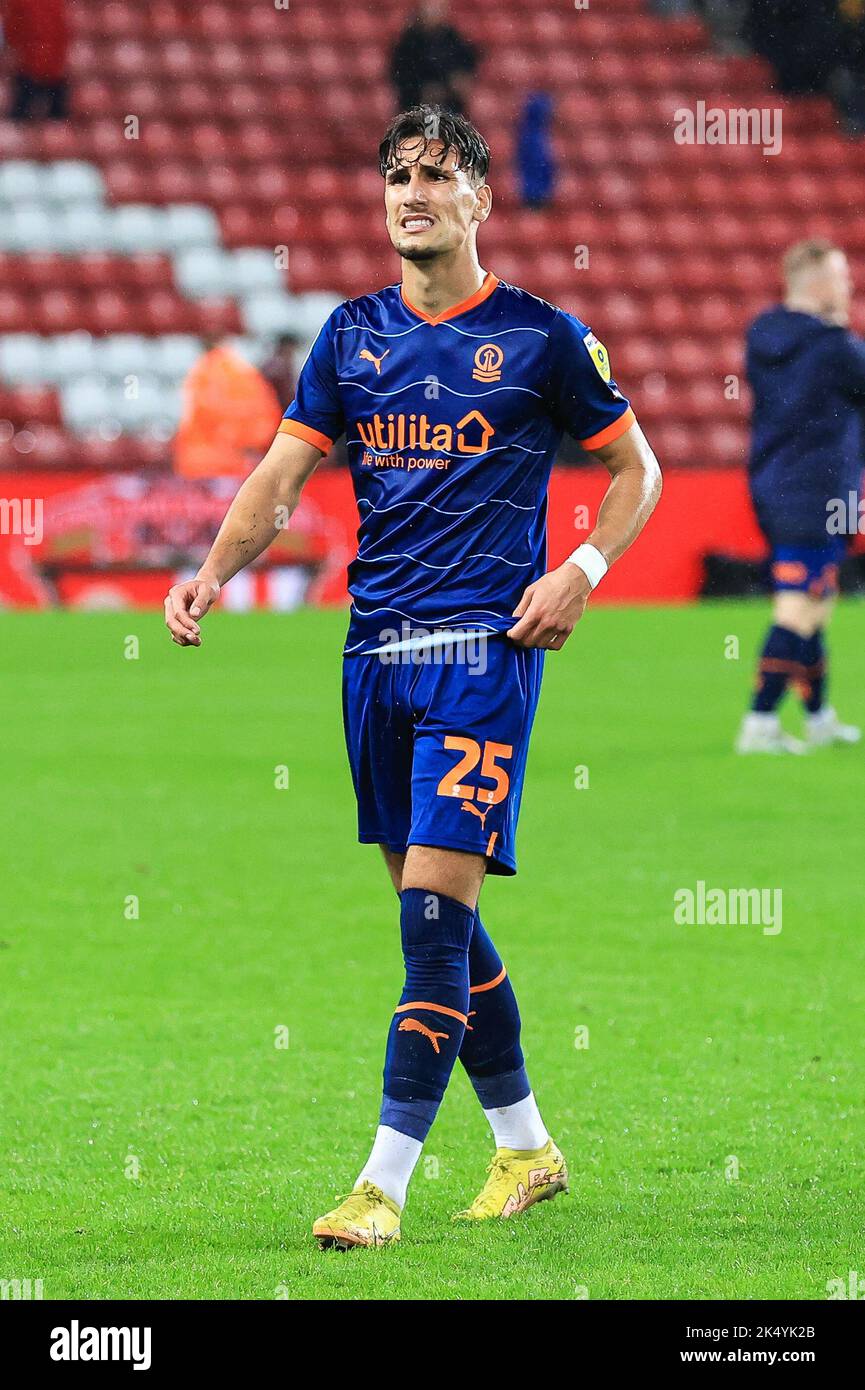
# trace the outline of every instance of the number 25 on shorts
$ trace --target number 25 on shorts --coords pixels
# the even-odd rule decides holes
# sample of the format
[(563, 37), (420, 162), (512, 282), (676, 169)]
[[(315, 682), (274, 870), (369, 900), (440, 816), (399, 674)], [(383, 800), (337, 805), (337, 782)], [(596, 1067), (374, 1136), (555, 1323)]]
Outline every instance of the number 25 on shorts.
[[(512, 758), (513, 746), (486, 740), (482, 748), (476, 740), (465, 737), (448, 735), (444, 739), (444, 750), (458, 750), (463, 755), (456, 765), (440, 780), (436, 793), (440, 795), (478, 801), (491, 806), (499, 803), (506, 797), (510, 788), (509, 774), (497, 761)], [(495, 783), (494, 789), (481, 788), (462, 780), (474, 771), (480, 761), (480, 776)]]

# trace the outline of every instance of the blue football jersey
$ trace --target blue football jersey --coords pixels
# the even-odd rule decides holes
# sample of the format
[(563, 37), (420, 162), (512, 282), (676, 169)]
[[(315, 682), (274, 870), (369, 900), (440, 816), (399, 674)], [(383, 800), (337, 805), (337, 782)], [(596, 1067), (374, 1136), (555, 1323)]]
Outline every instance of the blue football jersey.
[(384, 644), (443, 628), (506, 632), (525, 587), (543, 574), (546, 564), (546, 491), (562, 434), (566, 431), (588, 449), (598, 448), (623, 434), (635, 421), (630, 406), (612, 379), (606, 350), (585, 324), (566, 312), (488, 273), (478, 293), (436, 317), (411, 306), (399, 285), (340, 304), (325, 323), (301, 371), (296, 396), (279, 428), (327, 450), (344, 432), (359, 515), (358, 552), (347, 573), (353, 606), (345, 653), (366, 653)]

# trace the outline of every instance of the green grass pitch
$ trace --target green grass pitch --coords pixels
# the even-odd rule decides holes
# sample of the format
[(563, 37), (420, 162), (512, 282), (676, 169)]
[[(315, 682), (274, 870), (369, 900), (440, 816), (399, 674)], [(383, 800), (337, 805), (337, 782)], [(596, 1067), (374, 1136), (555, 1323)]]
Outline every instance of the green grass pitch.
[[(412, 1186), (399, 1248), (322, 1254), (309, 1237), (310, 1221), (350, 1187), (375, 1131), (385, 1030), (402, 982), (396, 908), (375, 848), (356, 845), (353, 801), (342, 741), (339, 678), (342, 613), (212, 615), (200, 651), (174, 648), (155, 614), (0, 616), (3, 760), (0, 956), (3, 1211), (0, 1278), (42, 1278), (45, 1298), (441, 1299), (826, 1298), (826, 1281), (865, 1269), (862, 1219), (864, 948), (860, 902), (863, 751), (832, 748), (802, 759), (738, 759), (730, 752), (768, 607), (758, 604), (594, 610), (547, 668), (521, 816), (518, 877), (486, 884), (483, 915), (507, 962), (521, 1003), (528, 1067), (548, 1125), (570, 1160), (572, 1193), (507, 1223), (465, 1229), (448, 1219), (478, 1188), (492, 1146), (465, 1076), (455, 1075)], [(676, 925), (672, 894), (701, 880), (713, 887), (781, 887), (784, 927)], [(834, 622), (835, 698), (843, 716), (864, 721), (861, 609), (846, 603)], [(588, 768), (588, 788), (575, 788), (575, 768)], [(288, 767), (288, 789), (275, 787), (278, 766)]]

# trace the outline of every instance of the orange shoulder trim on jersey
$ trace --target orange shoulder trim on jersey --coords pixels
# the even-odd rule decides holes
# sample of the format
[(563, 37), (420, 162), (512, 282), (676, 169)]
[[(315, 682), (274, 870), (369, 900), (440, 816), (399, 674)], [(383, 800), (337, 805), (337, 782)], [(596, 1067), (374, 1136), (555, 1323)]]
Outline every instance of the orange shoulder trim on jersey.
[(334, 441), (322, 433), (311, 428), (294, 419), (284, 419), (278, 428), (277, 433), (284, 433), (292, 435), (320, 449), (323, 454), (327, 454), (333, 446)]
[(586, 439), (580, 441), (581, 447), (585, 450), (593, 450), (610, 443), (617, 439), (636, 423), (636, 418), (630, 405), (617, 420), (599, 432)]

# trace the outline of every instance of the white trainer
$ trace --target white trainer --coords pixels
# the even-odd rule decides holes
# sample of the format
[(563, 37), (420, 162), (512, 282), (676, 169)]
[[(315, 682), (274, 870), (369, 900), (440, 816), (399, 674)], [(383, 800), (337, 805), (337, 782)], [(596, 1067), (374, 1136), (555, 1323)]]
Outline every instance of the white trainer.
[(840, 722), (833, 707), (827, 706), (816, 713), (808, 714), (806, 723), (807, 741), (810, 746), (826, 746), (834, 743), (855, 744), (861, 740), (862, 732), (859, 727)]
[(768, 713), (749, 711), (744, 718), (735, 745), (736, 752), (742, 754), (756, 753), (777, 754), (785, 753), (802, 754), (807, 751), (807, 744), (785, 732), (781, 726), (779, 716), (775, 713)]

